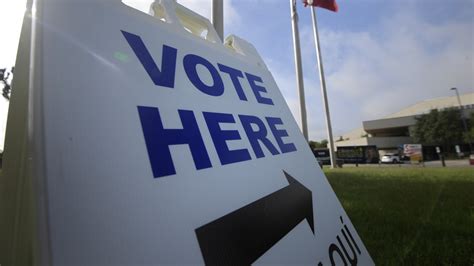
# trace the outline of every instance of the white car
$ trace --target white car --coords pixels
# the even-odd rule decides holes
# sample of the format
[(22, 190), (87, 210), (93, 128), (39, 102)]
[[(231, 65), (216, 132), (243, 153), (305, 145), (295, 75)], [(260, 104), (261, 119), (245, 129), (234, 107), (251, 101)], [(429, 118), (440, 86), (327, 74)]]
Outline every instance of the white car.
[(396, 163), (400, 162), (400, 156), (392, 153), (388, 153), (384, 155), (383, 155), (381, 159), (381, 162), (384, 163)]

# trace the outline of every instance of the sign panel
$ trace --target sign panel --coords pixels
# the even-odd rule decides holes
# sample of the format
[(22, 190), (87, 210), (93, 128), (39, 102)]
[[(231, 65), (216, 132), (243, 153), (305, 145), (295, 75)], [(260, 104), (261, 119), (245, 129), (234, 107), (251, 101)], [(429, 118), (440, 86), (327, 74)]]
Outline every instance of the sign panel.
[(419, 163), (423, 161), (423, 157), (422, 146), (421, 144), (404, 144), (403, 147), (404, 151), (404, 155), (409, 157), (412, 164), (417, 163)]
[[(243, 41), (241, 53), (179, 29), (180, 25), (169, 13), (164, 21), (140, 12), (117, 1), (71, 1), (43, 0), (37, 7), (38, 20), (33, 39), (35, 63), (46, 67), (34, 69), (35, 87), (41, 96), (33, 102), (41, 110), (43, 159), (36, 162), (44, 165), (47, 205), (48, 234), (46, 238), (48, 250), (42, 254), (53, 264), (249, 264), (372, 265), (372, 260), (311, 152), (271, 74), (263, 64), (255, 63), (255, 58)], [(182, 16), (190, 11), (178, 6)], [(170, 10), (164, 5), (165, 13), (175, 12)]]

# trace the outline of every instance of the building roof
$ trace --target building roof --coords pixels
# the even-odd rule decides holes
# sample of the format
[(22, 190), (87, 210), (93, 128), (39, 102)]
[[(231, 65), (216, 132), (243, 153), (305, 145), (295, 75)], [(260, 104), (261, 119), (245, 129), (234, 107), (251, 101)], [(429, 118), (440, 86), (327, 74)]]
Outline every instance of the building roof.
[[(450, 96), (444, 97), (430, 99), (418, 102), (414, 104), (395, 113), (389, 115), (384, 118), (392, 118), (410, 116), (428, 113), (434, 109), (442, 109), (454, 107), (458, 107), (459, 105), (456, 96)], [(466, 106), (474, 105), (474, 92), (460, 95), (461, 105)]]
[[(443, 97), (430, 99), (418, 102), (397, 112), (376, 120), (367, 121), (363, 121), (363, 127), (355, 129), (342, 135), (343, 141), (336, 142), (336, 146), (359, 145), (368, 145), (369, 138), (376, 140), (372, 137), (366, 138), (367, 131), (374, 133), (384, 128), (396, 128), (402, 126), (408, 126), (415, 123), (415, 116), (417, 115), (429, 113), (431, 110), (436, 109), (440, 110), (448, 108), (458, 107), (459, 104), (456, 96), (449, 96), (447, 97)], [(474, 92), (460, 95), (461, 104), (464, 109), (474, 110)]]

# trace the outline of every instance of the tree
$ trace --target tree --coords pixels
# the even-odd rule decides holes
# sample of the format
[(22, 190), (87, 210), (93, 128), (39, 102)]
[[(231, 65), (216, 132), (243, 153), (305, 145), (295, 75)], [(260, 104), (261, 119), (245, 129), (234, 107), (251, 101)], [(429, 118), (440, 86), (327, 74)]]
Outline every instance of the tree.
[(414, 132), (414, 140), (419, 143), (429, 144), (442, 146), (444, 151), (448, 151), (449, 147), (463, 142), (463, 131), (464, 131), (461, 118), (461, 114), (459, 109), (450, 108), (440, 111), (435, 109), (430, 111), (430, 113), (416, 118), (416, 122)]
[(309, 143), (310, 146), (313, 150), (317, 148), (327, 148), (328, 141), (325, 139), (319, 142), (310, 140)]
[(469, 117), (467, 121), (468, 132), (464, 134), (466, 135), (464, 137), (465, 142), (473, 141), (474, 139), (474, 112), (471, 112)]
[(0, 84), (3, 83), (2, 95), (5, 99), (10, 100), (11, 90), (11, 85), (9, 81), (8, 80), (11, 74), (12, 76), (15, 68), (13, 67), (12, 66), (11, 71), (7, 71), (7, 69), (0, 69)]

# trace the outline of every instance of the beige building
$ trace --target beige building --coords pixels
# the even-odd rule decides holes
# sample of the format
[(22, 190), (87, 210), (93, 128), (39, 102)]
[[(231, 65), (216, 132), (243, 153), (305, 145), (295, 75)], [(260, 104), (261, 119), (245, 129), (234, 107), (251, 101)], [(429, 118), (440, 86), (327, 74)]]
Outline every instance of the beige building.
[[(448, 108), (459, 108), (458, 100), (456, 96), (436, 98), (419, 102), (413, 105), (399, 111), (377, 120), (363, 121), (362, 126), (339, 137), (340, 141), (335, 141), (336, 151), (338, 147), (375, 145), (379, 150), (380, 155), (389, 152), (395, 152), (404, 144), (410, 144), (414, 143), (412, 136), (412, 132), (415, 124), (417, 116), (428, 113), (434, 109), (442, 110)], [(474, 112), (474, 93), (460, 95), (463, 113), (466, 118), (472, 112)]]

